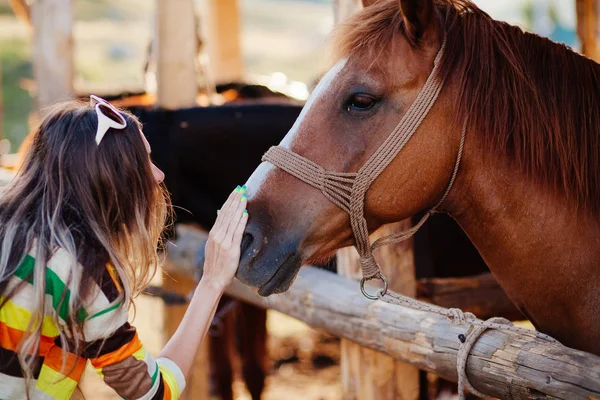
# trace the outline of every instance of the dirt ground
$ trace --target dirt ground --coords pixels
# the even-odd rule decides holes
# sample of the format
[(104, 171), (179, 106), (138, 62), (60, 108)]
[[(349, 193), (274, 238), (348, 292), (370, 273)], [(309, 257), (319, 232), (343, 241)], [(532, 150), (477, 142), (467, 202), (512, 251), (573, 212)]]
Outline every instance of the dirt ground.
[[(298, 400), (302, 399), (311, 400), (337, 400), (342, 398), (339, 361), (339, 340), (325, 333), (314, 330), (303, 323), (275, 311), (268, 311), (268, 327), (269, 335), (268, 344), (269, 356), (271, 364), (271, 374), (267, 379), (263, 400), (279, 400), (283, 399)], [(243, 382), (237, 381), (234, 387), (237, 400), (252, 400), (245, 390)]]

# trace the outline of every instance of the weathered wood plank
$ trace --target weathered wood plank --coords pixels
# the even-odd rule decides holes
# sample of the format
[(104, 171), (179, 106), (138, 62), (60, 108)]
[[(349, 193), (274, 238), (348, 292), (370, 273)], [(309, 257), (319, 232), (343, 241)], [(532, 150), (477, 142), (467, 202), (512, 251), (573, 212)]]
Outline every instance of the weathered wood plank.
[(485, 273), (480, 275), (458, 278), (429, 278), (417, 280), (417, 297), (421, 300), (448, 308), (452, 307), (459, 308), (466, 312), (470, 312), (483, 319), (494, 317), (501, 317), (511, 320), (521, 320), (525, 318), (515, 306), (505, 293), (491, 273)]
[(197, 38), (195, 12), (193, 0), (157, 0), (156, 45), (157, 61), (156, 65), (157, 77), (157, 101), (159, 106), (169, 109), (175, 109), (196, 106), (197, 80), (195, 62), (197, 55)]
[(577, 22), (577, 31), (581, 44), (581, 51), (582, 53), (600, 63), (600, 0), (576, 0)]
[(32, 2), (30, 6), (31, 21), (33, 26), (33, 64), (34, 74), (37, 84), (37, 99), (38, 107), (43, 108), (57, 101), (67, 100), (73, 98), (73, 76), (74, 72), (73, 59), (73, 40), (72, 33), (73, 25), (71, 0), (46, 0)]
[[(359, 292), (358, 283), (328, 272), (306, 266), (301, 270), (295, 283), (288, 292), (264, 298), (258, 295), (251, 289), (237, 281), (228, 288), (227, 293), (255, 305), (274, 309), (299, 319), (316, 328), (324, 329), (335, 335), (352, 340), (362, 345), (384, 353), (398, 360), (404, 361), (453, 381), (457, 381), (456, 358), (459, 345), (458, 335), (465, 332), (466, 327), (454, 325), (443, 316), (365, 299)], [(530, 398), (575, 399), (587, 399), (600, 398), (600, 357), (515, 332), (487, 331), (473, 348), (466, 371), (474, 386), (480, 391), (499, 398), (522, 399)]]
[(240, 17), (238, 0), (204, 0), (202, 26), (206, 41), (206, 46), (210, 73), (215, 83), (222, 83), (243, 80), (243, 62), (240, 39)]

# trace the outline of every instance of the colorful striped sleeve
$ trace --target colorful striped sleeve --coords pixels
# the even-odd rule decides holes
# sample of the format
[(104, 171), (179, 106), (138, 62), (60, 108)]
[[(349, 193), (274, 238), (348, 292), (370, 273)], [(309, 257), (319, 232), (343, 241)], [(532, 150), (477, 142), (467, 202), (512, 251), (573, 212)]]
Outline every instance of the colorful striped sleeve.
[(108, 338), (91, 343), (86, 346), (85, 355), (99, 374), (103, 377), (104, 381), (125, 399), (162, 399), (167, 400), (179, 398), (185, 387), (185, 379), (179, 367), (171, 360), (164, 358), (154, 359), (140, 341), (136, 330), (128, 323), (126, 323)]
[(92, 365), (108, 385), (113, 388), (123, 399), (162, 399), (166, 400), (179, 399), (185, 387), (185, 378), (179, 367), (172, 361), (165, 358), (154, 359), (139, 339), (136, 329), (127, 322), (128, 312), (122, 305), (120, 286), (111, 267), (107, 267), (107, 273), (97, 284), (96, 291), (85, 306), (87, 316), (84, 322), (84, 329), (86, 344), (83, 356), (91, 361)]

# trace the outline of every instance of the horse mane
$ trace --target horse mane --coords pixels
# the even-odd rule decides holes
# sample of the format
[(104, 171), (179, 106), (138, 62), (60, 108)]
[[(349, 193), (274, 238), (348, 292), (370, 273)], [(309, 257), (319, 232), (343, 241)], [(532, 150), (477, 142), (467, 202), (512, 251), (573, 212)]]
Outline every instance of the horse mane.
[[(572, 200), (578, 209), (593, 212), (600, 212), (600, 65), (562, 45), (503, 22), (496, 21), (468, 0), (435, 0), (436, 7), (445, 22), (446, 48), (442, 63), (443, 73), (450, 73), (459, 83), (457, 118), (461, 124), (468, 115), (469, 130), (481, 136), (487, 152), (500, 155), (537, 182)], [(388, 56), (394, 34), (405, 32), (397, 0), (383, 0), (356, 14), (338, 27), (334, 33), (334, 46), (337, 56), (365, 56), (374, 60), (383, 55)]]

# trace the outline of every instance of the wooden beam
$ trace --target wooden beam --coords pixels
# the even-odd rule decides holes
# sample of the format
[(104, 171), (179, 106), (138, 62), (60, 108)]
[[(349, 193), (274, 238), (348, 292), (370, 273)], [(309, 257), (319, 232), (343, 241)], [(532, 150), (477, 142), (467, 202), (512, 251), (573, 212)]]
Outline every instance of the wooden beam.
[[(304, 321), (313, 327), (350, 340), (453, 381), (457, 382), (456, 363), (459, 343), (458, 335), (465, 333), (466, 327), (453, 324), (446, 318), (435, 313), (425, 312), (388, 304), (380, 301), (369, 301), (360, 294), (358, 283), (329, 272), (311, 267), (303, 267), (299, 273), (297, 280), (287, 292), (265, 298), (260, 296), (252, 289), (236, 281), (226, 290), (228, 294), (255, 305), (273, 309)], [(600, 399), (600, 357), (539, 339), (522, 333), (492, 330), (483, 334), (472, 350), (467, 365), (467, 373), (475, 388), (491, 396), (515, 399), (547, 398), (562, 399)]]
[[(419, 369), (409, 364), (395, 360), (387, 355), (362, 346), (348, 339), (341, 339), (341, 355), (340, 359), (341, 367), (343, 399), (348, 400), (392, 400), (399, 399), (406, 400), (417, 399), (419, 395)], [(416, 296), (416, 285), (413, 246), (413, 240), (408, 240), (404, 242), (382, 248), (376, 253), (376, 258), (390, 284), (390, 289), (412, 297)], [(361, 273), (358, 264), (358, 254), (355, 249), (350, 247), (338, 251), (337, 258), (338, 272), (341, 276), (360, 281)], [(382, 227), (375, 236), (382, 236), (410, 228), (412, 222), (408, 220), (400, 223)]]
[(577, 22), (577, 31), (581, 44), (581, 51), (582, 53), (600, 63), (600, 0), (576, 0)]
[(240, 17), (238, 0), (204, 0), (204, 4), (202, 24), (209, 61), (209, 73), (216, 84), (243, 80), (243, 61), (240, 40)]
[(73, 98), (73, 71), (72, 4), (70, 0), (45, 0), (32, 2), (30, 8), (31, 19), (33, 31), (33, 64), (34, 74), (37, 84), (37, 104), (40, 108), (45, 107), (57, 101), (66, 100)]
[(479, 318), (486, 319), (493, 317), (502, 317), (512, 321), (525, 319), (505, 293), (491, 273), (485, 273), (480, 275), (460, 278), (429, 278), (417, 280), (417, 298), (446, 308), (455, 307), (474, 314)]
[(156, 22), (157, 86), (157, 102), (159, 106), (168, 109), (176, 109), (196, 106), (197, 80), (195, 62), (197, 55), (197, 37), (194, 4), (193, 0), (157, 0)]

